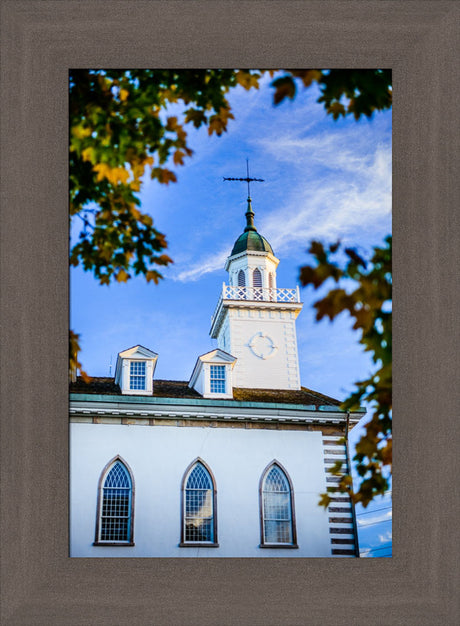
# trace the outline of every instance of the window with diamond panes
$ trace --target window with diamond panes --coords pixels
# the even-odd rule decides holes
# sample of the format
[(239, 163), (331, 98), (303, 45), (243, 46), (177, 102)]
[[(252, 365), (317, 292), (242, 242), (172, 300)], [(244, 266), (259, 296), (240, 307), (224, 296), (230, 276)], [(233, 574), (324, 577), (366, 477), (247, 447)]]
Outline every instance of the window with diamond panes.
[(184, 509), (184, 542), (189, 543), (216, 543), (215, 531), (214, 506), (214, 487), (212, 479), (208, 471), (201, 462), (197, 462), (190, 471), (185, 486)]
[(130, 390), (146, 390), (146, 361), (134, 361), (130, 363)]
[(291, 487), (287, 476), (277, 464), (273, 464), (266, 472), (262, 485), (262, 545), (270, 544), (271, 545), (293, 545), (294, 542)]
[(116, 461), (108, 473), (106, 477), (102, 488), (100, 510), (99, 531), (98, 541), (102, 542), (121, 543), (131, 542), (132, 497), (132, 485), (130, 476), (128, 470), (121, 461)]
[(210, 365), (210, 393), (225, 393), (225, 365)]

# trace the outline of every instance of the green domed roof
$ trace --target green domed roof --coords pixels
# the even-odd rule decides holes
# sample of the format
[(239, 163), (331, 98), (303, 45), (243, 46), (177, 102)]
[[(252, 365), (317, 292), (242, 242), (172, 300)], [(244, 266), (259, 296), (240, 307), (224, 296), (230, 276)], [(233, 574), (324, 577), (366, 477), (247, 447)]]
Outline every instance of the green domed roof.
[(266, 252), (275, 255), (270, 244), (263, 236), (258, 233), (253, 221), (254, 217), (250, 197), (248, 197), (248, 205), (246, 213), (247, 224), (243, 233), (239, 236), (234, 245), (230, 256), (232, 256), (247, 251), (255, 251)]
[(236, 241), (231, 252), (231, 256), (235, 255), (248, 250), (251, 251), (258, 251), (267, 252), (274, 254), (270, 244), (265, 238), (256, 231), (250, 230), (241, 234)]

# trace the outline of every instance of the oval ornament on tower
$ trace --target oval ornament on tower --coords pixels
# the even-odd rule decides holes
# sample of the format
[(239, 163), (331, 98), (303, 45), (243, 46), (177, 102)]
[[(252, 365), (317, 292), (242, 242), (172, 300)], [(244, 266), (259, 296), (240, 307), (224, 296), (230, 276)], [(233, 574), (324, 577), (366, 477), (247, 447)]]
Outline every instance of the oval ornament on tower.
[(248, 346), (254, 355), (259, 358), (263, 359), (267, 359), (273, 356), (277, 352), (277, 347), (271, 337), (267, 335), (260, 331), (253, 336), (249, 342)]

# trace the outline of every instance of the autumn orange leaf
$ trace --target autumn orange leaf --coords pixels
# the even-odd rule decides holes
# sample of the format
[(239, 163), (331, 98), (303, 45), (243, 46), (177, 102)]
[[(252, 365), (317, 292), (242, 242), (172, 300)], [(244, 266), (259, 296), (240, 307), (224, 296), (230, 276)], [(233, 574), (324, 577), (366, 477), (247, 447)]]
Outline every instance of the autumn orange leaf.
[(173, 161), (175, 165), (183, 165), (184, 152), (183, 152), (180, 150), (176, 150), (173, 156)]
[(116, 280), (119, 282), (127, 282), (127, 281), (130, 277), (130, 276), (124, 269), (120, 269), (116, 275)]
[(153, 270), (149, 270), (151, 271), (147, 271), (145, 275), (147, 282), (153, 281), (156, 284), (158, 284), (159, 280), (159, 273)]
[(247, 91), (253, 87), (257, 89), (259, 88), (259, 82), (260, 74), (253, 74), (247, 71), (239, 70), (241, 71), (237, 71), (235, 76), (237, 83), (244, 87)]

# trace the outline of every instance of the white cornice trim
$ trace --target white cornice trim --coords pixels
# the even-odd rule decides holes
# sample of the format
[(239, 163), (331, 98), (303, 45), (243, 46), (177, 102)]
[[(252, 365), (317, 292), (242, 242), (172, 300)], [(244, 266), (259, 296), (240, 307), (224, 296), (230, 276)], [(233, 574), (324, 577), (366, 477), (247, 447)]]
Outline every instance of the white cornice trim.
[(231, 308), (252, 309), (285, 310), (294, 311), (296, 319), (303, 307), (303, 302), (287, 302), (265, 301), (239, 300), (222, 299), (221, 298), (214, 316), (211, 323), (211, 327), (209, 334), (212, 338), (216, 338), (224, 320), (227, 309)]
[(247, 256), (263, 257), (267, 258), (275, 264), (275, 267), (277, 267), (279, 263), (279, 259), (272, 254), (268, 252), (264, 251), (258, 251), (246, 250), (232, 256), (229, 256), (226, 260), (224, 268), (227, 272), (228, 271), (230, 264), (234, 261)]
[[(285, 415), (279, 415), (279, 409), (273, 409), (274, 413), (270, 414), (269, 410), (249, 412), (230, 411), (225, 407), (221, 412), (214, 407), (212, 411), (206, 411), (204, 406), (199, 410), (177, 409), (173, 410), (168, 406), (149, 409), (131, 407), (127, 408), (113, 407), (108, 404), (101, 406), (99, 402), (97, 407), (89, 406), (85, 403), (72, 402), (70, 406), (70, 417), (78, 416), (112, 417), (116, 418), (125, 417), (146, 417), (158, 419), (194, 419), (216, 421), (225, 421), (234, 420), (274, 423), (336, 424), (346, 424), (346, 414), (340, 415), (335, 412), (308, 410), (300, 411), (296, 415), (287, 410)], [(350, 417), (350, 421), (354, 423), (359, 421), (360, 417), (354, 418)]]

